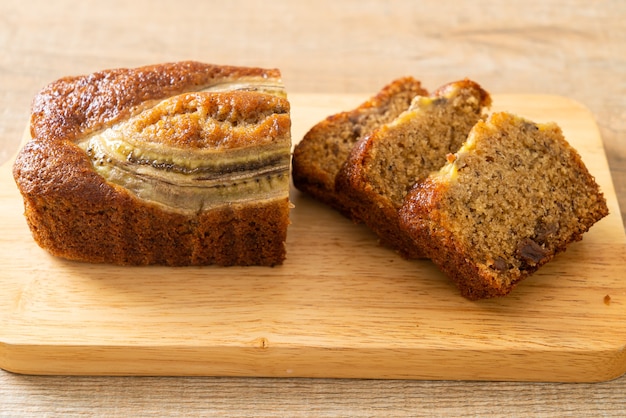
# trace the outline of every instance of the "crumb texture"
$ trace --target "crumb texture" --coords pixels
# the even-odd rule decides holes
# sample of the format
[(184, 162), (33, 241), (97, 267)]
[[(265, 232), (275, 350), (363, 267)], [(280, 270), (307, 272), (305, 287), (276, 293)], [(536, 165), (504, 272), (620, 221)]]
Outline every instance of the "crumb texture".
[(292, 173), (294, 184), (299, 190), (303, 191), (341, 211), (345, 214), (350, 213), (342, 204), (335, 192), (335, 179), (356, 142), (376, 128), (390, 122), (409, 107), (414, 96), (427, 94), (420, 82), (411, 77), (405, 77), (393, 81), (382, 89), (379, 93), (362, 104), (355, 109), (330, 116), (310, 129), (294, 149)]
[(468, 79), (444, 85), (429, 96), (415, 96), (410, 107), (391, 122), (376, 129), (356, 143), (336, 179), (336, 190), (346, 206), (350, 208), (353, 217), (362, 220), (377, 233), (381, 240), (405, 256), (411, 258), (418, 258), (422, 255), (399, 225), (398, 210), (401, 206), (407, 193), (415, 183), (422, 181), (433, 171), (438, 170), (446, 161), (446, 155), (457, 150), (464, 142), (473, 126), (485, 116), (484, 112), (491, 103), (490, 95), (478, 84)]
[(577, 153), (565, 140), (557, 124), (538, 124), (507, 113), (495, 113), (485, 122), (478, 123), (472, 130), (467, 142), (442, 169), (414, 188), (408, 196), (400, 212), (402, 224), (430, 258), (456, 282), (465, 296), (474, 299), (508, 294), (518, 282), (534, 272), (573, 242), (582, 239), (582, 235), (596, 222), (608, 214), (605, 199)]

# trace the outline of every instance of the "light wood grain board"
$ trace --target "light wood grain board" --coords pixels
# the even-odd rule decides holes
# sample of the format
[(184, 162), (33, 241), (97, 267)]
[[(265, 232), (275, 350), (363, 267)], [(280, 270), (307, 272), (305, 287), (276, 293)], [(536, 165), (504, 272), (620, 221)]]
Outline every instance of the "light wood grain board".
[[(583, 238), (504, 298), (471, 302), (461, 297), (454, 286), (428, 261), (407, 261), (379, 245), (372, 233), (295, 190), (287, 245), (288, 259), (280, 267), (204, 267), (200, 268), (128, 267), (83, 264), (54, 258), (34, 244), (22, 215), (22, 202), (11, 175), (11, 163), (0, 167), (0, 367), (13, 372), (35, 374), (272, 376), (545, 381), (600, 381), (614, 378), (626, 372), (626, 284), (625, 235), (599, 132), (591, 114), (579, 104), (563, 97), (530, 95), (494, 95), (494, 110), (508, 110), (538, 121), (557, 121), (603, 189), (612, 214), (595, 225)], [(358, 105), (366, 96), (291, 94), (294, 142), (311, 126), (329, 114)]]

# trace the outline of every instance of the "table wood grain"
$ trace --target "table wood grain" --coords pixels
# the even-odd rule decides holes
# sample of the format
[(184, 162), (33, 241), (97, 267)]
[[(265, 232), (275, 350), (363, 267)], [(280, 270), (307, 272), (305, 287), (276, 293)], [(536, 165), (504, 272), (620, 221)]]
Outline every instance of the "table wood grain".
[[(3, 0), (0, 4), (0, 164), (13, 156), (28, 120), (31, 98), (45, 84), (64, 75), (87, 73), (107, 68), (189, 59), (225, 64), (279, 67), (289, 91), (304, 93), (344, 93), (369, 95), (396, 76), (413, 75), (431, 89), (446, 82), (465, 77), (473, 78), (494, 93), (553, 94), (569, 97), (590, 109), (599, 126), (623, 217), (626, 204), (626, 61), (626, 3), (619, 0), (531, 0), (494, 3), (484, 0), (469, 2), (443, 0), (435, 2), (350, 0), (346, 1), (320, 0), (314, 2), (192, 1), (121, 1), (93, 2), (62, 0)], [(626, 408), (626, 376), (606, 383), (586, 384), (328, 379), (112, 377), (86, 377), (26, 376), (0, 371), (0, 416), (196, 416), (200, 415), (273, 416), (458, 416), (462, 415), (621, 416)]]

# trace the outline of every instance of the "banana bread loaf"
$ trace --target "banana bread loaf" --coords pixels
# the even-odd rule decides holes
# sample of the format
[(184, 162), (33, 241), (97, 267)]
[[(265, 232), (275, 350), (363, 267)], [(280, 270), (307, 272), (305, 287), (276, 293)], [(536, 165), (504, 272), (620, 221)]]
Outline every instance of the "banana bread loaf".
[(73, 260), (126, 265), (277, 265), (284, 260), (286, 234), (289, 216), (288, 184), (291, 140), (290, 135), (290, 109), (278, 70), (209, 65), (195, 62), (181, 62), (130, 69), (108, 70), (85, 76), (63, 78), (45, 87), (35, 98), (31, 118), (31, 139), (20, 152), (14, 165), (14, 177), (23, 197), (27, 222), (37, 243), (54, 255)]

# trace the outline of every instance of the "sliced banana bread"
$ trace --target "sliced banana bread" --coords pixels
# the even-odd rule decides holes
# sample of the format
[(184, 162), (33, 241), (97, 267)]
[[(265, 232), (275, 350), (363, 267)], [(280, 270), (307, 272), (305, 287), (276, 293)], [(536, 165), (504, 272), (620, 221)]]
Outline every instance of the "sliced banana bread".
[(439, 171), (416, 185), (407, 197), (400, 211), (400, 222), (427, 256), (458, 285), (463, 296), (476, 299), (506, 295), (520, 282), (565, 249), (571, 243), (582, 239), (582, 235), (596, 222), (608, 214), (606, 202), (595, 181), (586, 168), (577, 152), (566, 142), (559, 127), (554, 123), (538, 124), (507, 113), (495, 113), (485, 122), (479, 122), (472, 130), (466, 143), (457, 153), (448, 157), (448, 163)]
[(393, 81), (382, 89), (379, 93), (353, 110), (332, 115), (312, 127), (300, 142), (295, 146), (292, 161), (292, 176), (295, 187), (338, 210), (347, 215), (349, 211), (344, 208), (335, 193), (335, 178), (353, 146), (359, 139), (376, 128), (391, 121), (408, 108), (413, 98), (418, 95), (428, 94), (421, 86), (420, 82), (411, 77), (405, 77)]
[(432, 172), (442, 167), (446, 161), (446, 155), (457, 150), (462, 145), (473, 126), (484, 116), (485, 109), (491, 104), (491, 97), (481, 86), (471, 80), (463, 80), (444, 85), (430, 96), (419, 96), (414, 99), (409, 109), (389, 123), (375, 130), (369, 135), (359, 140), (352, 150), (336, 179), (336, 191), (345, 206), (350, 208), (353, 217), (362, 220), (378, 235), (382, 243), (391, 247), (407, 258), (419, 258), (423, 255), (399, 224), (398, 211), (407, 193), (415, 183), (424, 179)]

